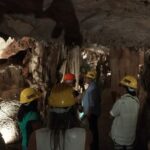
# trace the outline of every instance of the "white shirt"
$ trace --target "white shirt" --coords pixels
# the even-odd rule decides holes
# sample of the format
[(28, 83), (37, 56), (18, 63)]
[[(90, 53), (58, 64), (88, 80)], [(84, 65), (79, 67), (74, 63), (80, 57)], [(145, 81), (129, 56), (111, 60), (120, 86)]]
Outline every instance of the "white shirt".
[[(65, 150), (85, 150), (86, 131), (84, 130), (86, 129), (80, 128), (71, 128), (73, 129), (69, 129), (66, 131), (65, 138)], [(47, 128), (43, 128), (36, 131), (36, 142), (37, 150), (51, 150), (50, 143), (50, 130)], [(63, 148), (59, 149), (57, 150), (62, 150)]]
[(118, 100), (117, 100), (113, 106), (112, 111), (111, 109), (110, 113), (114, 118), (111, 130), (111, 136), (114, 142), (121, 145), (132, 145), (135, 139), (136, 131), (137, 122), (139, 109), (139, 102), (138, 98), (129, 94), (125, 94)]

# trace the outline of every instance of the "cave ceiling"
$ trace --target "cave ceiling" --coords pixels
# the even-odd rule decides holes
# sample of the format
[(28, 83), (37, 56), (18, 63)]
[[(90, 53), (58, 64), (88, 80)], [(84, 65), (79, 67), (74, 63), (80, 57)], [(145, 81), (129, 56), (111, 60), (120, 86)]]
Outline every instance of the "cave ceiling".
[(52, 38), (59, 38), (63, 34), (66, 44), (70, 44), (71, 43), (81, 45), (83, 40), (83, 39), (88, 40), (101, 42), (103, 44), (118, 44), (122, 45), (122, 44), (130, 46), (149, 46), (150, 34), (150, 0), (114, 0), (116, 1), (110, 0), (50, 0), (25, 0), (0, 0), (0, 6), (1, 22), (3, 19), (4, 14), (25, 14), (23, 15), (33, 14), (37, 18), (48, 18), (52, 19), (56, 23), (52, 30), (51, 35)]

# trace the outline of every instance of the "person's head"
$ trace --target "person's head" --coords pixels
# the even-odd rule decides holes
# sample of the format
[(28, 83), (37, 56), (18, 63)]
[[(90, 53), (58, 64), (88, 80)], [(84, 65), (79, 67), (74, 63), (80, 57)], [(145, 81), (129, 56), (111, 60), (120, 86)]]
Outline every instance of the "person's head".
[(80, 125), (75, 104), (75, 99), (72, 92), (73, 92), (72, 87), (64, 83), (60, 84), (58, 84), (53, 87), (51, 91), (51, 93), (48, 99), (49, 113), (49, 123), (48, 125), (51, 131), (51, 137), (53, 137), (55, 139), (53, 143), (50, 144), (55, 146), (54, 149), (57, 149), (60, 145), (60, 134), (61, 132), (64, 136), (66, 130), (75, 127), (79, 127)]
[(76, 83), (75, 79), (75, 75), (71, 73), (66, 73), (64, 76), (63, 82), (71, 86), (75, 86), (75, 81)]
[[(63, 127), (63, 123), (65, 123), (66, 125), (66, 127), (62, 129), (71, 128), (71, 124), (73, 124), (74, 123), (70, 121), (72, 120), (73, 121), (77, 116), (77, 111), (75, 106), (76, 102), (76, 101), (73, 95), (73, 89), (69, 85), (64, 83), (59, 83), (61, 84), (57, 84), (52, 88), (49, 98), (48, 96), (48, 101), (49, 111), (51, 116), (50, 119), (53, 120), (53, 119), (57, 121), (57, 122), (62, 121), (59, 125), (61, 124)], [(52, 118), (54, 117), (52, 116), (58, 116), (56, 117)], [(55, 122), (51, 122), (52, 124)], [(68, 123), (67, 125), (66, 123)]]
[(126, 75), (128, 76), (123, 77), (121, 81), (120, 80), (120, 84), (123, 88), (124, 86), (125, 91), (130, 94), (134, 96), (136, 95), (137, 83), (137, 79), (134, 77), (130, 75)]
[(27, 105), (28, 104), (32, 102), (33, 101), (38, 100), (41, 96), (39, 92), (33, 88), (26, 88), (22, 90), (20, 96), (20, 103), (23, 104)]
[(32, 88), (26, 88), (23, 90), (22, 91), (20, 95), (20, 103), (21, 105), (19, 109), (18, 113), (17, 117), (18, 115), (18, 120), (21, 121), (22, 121), (22, 120), (27, 113), (31, 111), (38, 112), (38, 100), (40, 99), (41, 95), (41, 94), (34, 89)]
[(89, 84), (94, 80), (95, 80), (96, 76), (96, 71), (94, 70), (90, 71), (89, 70), (85, 76), (85, 81), (88, 85)]

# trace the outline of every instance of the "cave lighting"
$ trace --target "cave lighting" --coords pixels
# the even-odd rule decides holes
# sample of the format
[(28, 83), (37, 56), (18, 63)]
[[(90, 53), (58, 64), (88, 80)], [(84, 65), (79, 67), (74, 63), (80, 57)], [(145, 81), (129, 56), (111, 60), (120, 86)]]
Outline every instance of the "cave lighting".
[(5, 41), (1, 36), (0, 38), (0, 59), (1, 57), (2, 52), (3, 54), (3, 49), (4, 51), (6, 47), (7, 49), (8, 45), (10, 45), (14, 40), (14, 39), (10, 37)]
[(18, 111), (19, 105), (17, 102), (18, 101), (1, 101), (0, 104), (0, 133), (1, 133), (4, 140), (6, 144), (12, 143), (16, 141), (17, 139), (18, 141), (19, 135), (18, 128), (17, 126), (16, 117), (15, 117)]
[(82, 54), (81, 54), (83, 59), (86, 59), (87, 57), (87, 53), (86, 52), (82, 52)]
[(7, 119), (7, 123), (3, 124), (0, 128), (0, 133), (1, 133), (4, 140), (6, 144), (8, 144), (14, 142), (14, 140), (16, 137), (15, 138), (16, 134), (16, 128), (14, 123), (13, 122), (9, 122)]
[(107, 76), (111, 76), (111, 72), (109, 72), (108, 71)]

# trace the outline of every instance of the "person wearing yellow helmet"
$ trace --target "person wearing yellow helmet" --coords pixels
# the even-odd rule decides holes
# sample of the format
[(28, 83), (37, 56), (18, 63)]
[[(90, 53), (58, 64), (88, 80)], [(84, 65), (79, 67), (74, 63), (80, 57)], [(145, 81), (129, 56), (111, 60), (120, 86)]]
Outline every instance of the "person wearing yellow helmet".
[(20, 97), (20, 103), (21, 105), (18, 112), (18, 123), (21, 134), (22, 140), (21, 149), (23, 150), (27, 150), (28, 141), (31, 134), (34, 130), (41, 127), (41, 124), (40, 115), (38, 111), (38, 100), (40, 99), (41, 95), (33, 88), (26, 88), (21, 92)]
[(101, 96), (100, 91), (96, 82), (96, 70), (94, 70), (87, 72), (87, 74), (85, 76), (85, 82), (88, 86), (88, 87), (83, 95), (82, 101), (83, 111), (84, 113), (83, 118), (87, 119), (89, 124), (89, 127), (93, 135), (93, 142), (92, 142), (90, 150), (98, 150), (99, 148), (99, 143), (98, 126), (98, 119), (100, 115), (100, 106)]
[(87, 138), (89, 134), (84, 128), (82, 128), (79, 120), (77, 114), (77, 109), (75, 103), (75, 99), (72, 92), (73, 92), (72, 87), (64, 83), (59, 83), (52, 88), (50, 95), (48, 98), (48, 124), (46, 128), (43, 128), (35, 131), (30, 138), (28, 150), (59, 150), (88, 150), (90, 142), (89, 138)]
[(97, 75), (96, 70), (91, 70), (93, 71), (88, 71), (86, 75), (86, 78), (91, 79), (95, 79), (96, 77), (96, 73)]
[(137, 82), (136, 78), (130, 75), (128, 75), (123, 78), (122, 79), (120, 82), (121, 85), (127, 87), (128, 88), (137, 89)]
[(134, 144), (135, 139), (137, 122), (138, 118), (139, 109), (140, 105), (139, 104), (139, 100), (137, 96), (136, 95), (137, 85), (137, 81), (135, 77), (130, 75), (126, 75), (128, 76), (123, 77), (121, 81), (120, 82), (121, 87), (123, 88), (122, 93), (123, 94), (115, 103), (112, 108), (110, 112), (110, 115), (114, 118), (111, 129), (111, 137), (114, 143), (114, 149), (117, 150), (133, 150), (134, 148), (133, 144)]

